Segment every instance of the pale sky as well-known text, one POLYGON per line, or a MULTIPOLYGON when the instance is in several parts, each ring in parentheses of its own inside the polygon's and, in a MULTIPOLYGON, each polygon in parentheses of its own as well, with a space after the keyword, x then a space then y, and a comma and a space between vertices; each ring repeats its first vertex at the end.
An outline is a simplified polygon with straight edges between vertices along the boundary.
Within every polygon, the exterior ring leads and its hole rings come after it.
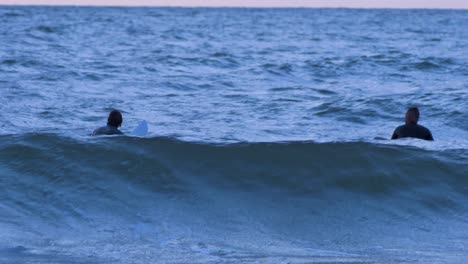
POLYGON ((361 8, 439 8, 462 9, 468 9, 468 0, 0 0, 0 4, 13 5, 93 5, 116 6, 192 6, 233 7, 237 6, 242 7, 338 7, 361 8))

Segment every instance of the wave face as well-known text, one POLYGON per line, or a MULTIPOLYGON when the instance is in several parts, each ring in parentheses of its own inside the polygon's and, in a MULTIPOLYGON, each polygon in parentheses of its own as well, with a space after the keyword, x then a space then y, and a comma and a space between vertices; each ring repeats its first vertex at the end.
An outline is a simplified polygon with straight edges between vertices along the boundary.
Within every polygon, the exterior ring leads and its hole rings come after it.
POLYGON ((254 263, 259 261, 280 262, 287 260, 293 263, 331 261, 336 263, 363 262, 405 263, 416 259, 441 263, 455 263, 467 257, 461 250, 468 243, 462 236, 467 227, 466 219, 468 186, 468 153, 464 150, 430 151, 416 148, 365 143, 324 143, 302 142, 217 144, 185 142, 167 138, 133 138, 121 137, 77 139, 51 134, 27 134, 0 137, 0 198, 2 238, 0 256, 12 260, 44 259, 48 262, 100 262, 145 263, 155 259, 167 263, 201 262, 254 263))

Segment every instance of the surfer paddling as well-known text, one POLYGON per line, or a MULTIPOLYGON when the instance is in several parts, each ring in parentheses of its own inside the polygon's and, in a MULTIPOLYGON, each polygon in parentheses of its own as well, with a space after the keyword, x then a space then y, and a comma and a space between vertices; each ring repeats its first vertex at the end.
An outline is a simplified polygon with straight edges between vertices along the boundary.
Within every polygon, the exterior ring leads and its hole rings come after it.
POLYGON ((101 127, 95 130, 92 135, 94 136, 101 135, 123 135, 123 133, 118 129, 121 125, 123 121, 122 115, 119 110, 114 110, 112 111, 111 111, 108 117, 107 126, 103 127, 101 127))
POLYGON ((392 136, 392 140, 402 138, 416 138, 420 139, 433 141, 434 140, 430 130, 423 126, 417 124, 420 116, 419 109, 416 107, 410 107, 407 111, 405 118, 405 125, 400 126, 396 128, 392 136))

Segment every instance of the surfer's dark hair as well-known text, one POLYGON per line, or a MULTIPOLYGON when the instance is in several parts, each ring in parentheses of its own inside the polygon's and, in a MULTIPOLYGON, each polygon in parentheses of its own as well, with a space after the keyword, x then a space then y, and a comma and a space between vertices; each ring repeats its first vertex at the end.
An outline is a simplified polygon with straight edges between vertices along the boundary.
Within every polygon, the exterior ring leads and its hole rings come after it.
POLYGON ((122 123, 122 115, 119 110, 114 110, 110 112, 108 119, 107 125, 115 127, 120 127, 122 123))
POLYGON ((409 107, 407 111, 407 113, 411 115, 415 120, 413 121, 417 122, 419 119, 420 113, 418 107, 409 107))

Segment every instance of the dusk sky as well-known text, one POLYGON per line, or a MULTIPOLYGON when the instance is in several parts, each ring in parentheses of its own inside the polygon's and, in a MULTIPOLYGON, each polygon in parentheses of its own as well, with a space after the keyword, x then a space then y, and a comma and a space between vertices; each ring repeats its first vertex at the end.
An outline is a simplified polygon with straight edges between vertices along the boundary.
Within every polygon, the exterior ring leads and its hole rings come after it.
POLYGON ((212 6, 217 7, 222 6, 263 7, 344 7, 383 8, 441 8, 468 9, 468 0, 377 0, 0 0, 0 4, 13 5, 89 5, 132 6, 212 6))

